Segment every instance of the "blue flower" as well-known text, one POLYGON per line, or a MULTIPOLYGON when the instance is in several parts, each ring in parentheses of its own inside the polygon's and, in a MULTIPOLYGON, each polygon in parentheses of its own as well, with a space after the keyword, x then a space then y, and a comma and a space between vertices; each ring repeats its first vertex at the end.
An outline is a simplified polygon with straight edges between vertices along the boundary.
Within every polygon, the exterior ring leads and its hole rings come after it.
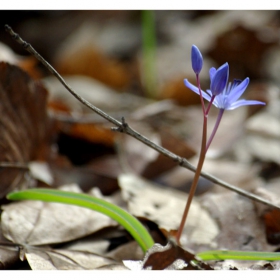
POLYGON ((226 87, 228 80, 229 72, 229 68, 228 63, 226 63, 220 67, 216 70, 214 67, 210 69, 210 78, 211 82, 210 84, 210 88, 212 95, 216 96, 223 92, 226 87))
POLYGON ((198 48, 194 45, 193 44, 191 51, 191 58, 193 71, 198 75, 200 72, 202 68, 203 64, 203 58, 201 53, 198 48))
MULTIPOLYGON (((203 98, 210 102, 211 98, 215 95, 213 102, 214 106, 220 109, 227 110, 232 110, 237 108, 241 106, 252 105, 265 105, 265 103, 260 101, 252 100, 239 99, 246 89, 249 83, 249 78, 247 78, 242 81, 240 80, 234 80, 233 83, 226 83, 224 88, 221 93, 217 95, 217 90, 216 94, 212 92, 213 86, 207 92, 201 91, 203 98)), ((218 71, 221 67, 225 67, 226 63, 217 70, 214 67, 209 70, 211 85, 214 83, 216 75, 218 71)), ((200 96, 200 92, 198 88, 190 83, 187 79, 184 79, 185 86, 200 96)), ((215 86, 214 89, 215 91, 215 86)))

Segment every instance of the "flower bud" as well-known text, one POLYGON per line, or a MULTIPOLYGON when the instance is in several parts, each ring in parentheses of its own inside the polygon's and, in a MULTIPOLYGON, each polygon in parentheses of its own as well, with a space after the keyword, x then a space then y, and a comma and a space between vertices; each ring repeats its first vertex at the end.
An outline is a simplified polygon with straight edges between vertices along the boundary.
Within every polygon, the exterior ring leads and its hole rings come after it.
POLYGON ((216 72, 213 76, 211 80, 210 91, 211 89, 212 95, 217 95, 221 93, 222 93, 226 86, 228 81, 229 71, 229 66, 227 62, 220 67, 218 68, 216 72))
POLYGON ((199 74, 202 68, 203 64, 203 59, 202 55, 199 50, 194 44, 192 47, 191 54, 191 58, 193 71, 197 74, 199 74))

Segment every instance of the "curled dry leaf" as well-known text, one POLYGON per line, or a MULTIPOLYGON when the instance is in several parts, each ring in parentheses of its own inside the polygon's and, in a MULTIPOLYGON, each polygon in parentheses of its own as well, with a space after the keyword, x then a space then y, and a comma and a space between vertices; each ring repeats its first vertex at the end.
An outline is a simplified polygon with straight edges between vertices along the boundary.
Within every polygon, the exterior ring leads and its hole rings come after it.
MULTIPOLYGON (((76 206, 54 203, 47 203, 39 201, 25 201, 8 204, 10 205, 2 206, 3 211, 1 219, 1 224, 4 236, 8 239, 15 243, 23 244, 38 245, 64 242, 88 235, 105 227, 116 225, 116 222, 104 215, 91 210, 76 206)), ((80 192, 79 188, 73 184, 72 188, 70 185, 70 191, 80 192)))
POLYGON ((144 258, 143 261, 123 261, 126 267, 130 268, 132 270, 214 270, 211 266, 203 262, 196 258, 194 254, 183 249, 172 242, 170 242, 165 246, 156 243, 153 247, 149 249, 144 258))
MULTIPOLYGON (((26 164, 30 161, 44 155, 42 155, 43 151, 42 147, 46 136, 47 118, 47 112, 46 108, 47 104, 47 90, 38 82, 33 81, 26 73, 16 66, 11 65, 7 63, 1 62, 0 65, 0 113, 1 111, 0 122, 1 135, 0 140, 0 162, 12 162, 26 164)), ((18 187, 19 183, 23 180, 23 176, 26 170, 16 168, 3 168, 0 172, 0 196, 2 197, 14 188, 18 187)))

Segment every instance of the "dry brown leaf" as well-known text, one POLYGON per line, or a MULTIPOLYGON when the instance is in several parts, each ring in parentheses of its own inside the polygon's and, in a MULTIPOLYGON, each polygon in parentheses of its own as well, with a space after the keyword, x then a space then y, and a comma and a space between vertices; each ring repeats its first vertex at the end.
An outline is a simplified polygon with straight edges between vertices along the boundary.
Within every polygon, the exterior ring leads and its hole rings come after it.
POLYGON ((115 59, 110 58, 103 53, 102 50, 93 45, 75 46, 70 45, 71 49, 64 50, 60 54, 55 63, 56 64, 56 68, 61 74, 66 75, 82 75, 91 77, 109 86, 118 90, 122 90, 128 87, 130 83, 130 73, 128 69, 119 61, 115 59))
MULTIPOLYGON (((188 106, 198 104, 200 104, 200 97, 190 90, 184 85, 184 79, 188 78, 184 76, 180 77, 166 83, 161 90, 160 94, 159 95, 159 99, 171 99, 175 101, 178 105, 184 106, 188 106)), ((191 83, 195 84, 196 82, 195 78, 193 79, 188 79, 191 83)))
POLYGON ((147 251, 143 260, 144 261, 137 261, 127 260, 123 261, 125 266, 132 270, 214 270, 211 266, 197 259, 194 254, 190 252, 185 250, 170 241, 165 247, 157 243, 151 248, 147 251))
POLYGON ((4 44, 0 42, 0 61, 4 61, 15 65, 19 67, 23 70, 27 72, 32 78, 37 79, 41 78, 41 74, 36 67, 38 63, 37 59, 35 57, 29 56, 31 57, 26 57, 20 56, 14 53, 9 47, 4 44))
MULTIPOLYGON (((47 112, 46 108, 47 92, 43 86, 39 82, 35 82, 24 72, 18 67, 2 62, 0 64, 0 105, 1 117, 0 126, 1 130, 0 147, 0 162, 11 162, 26 163, 39 157, 40 156, 45 157, 43 147, 47 129, 47 112)), ((0 173, 0 196, 4 196, 8 192, 17 187, 22 180, 25 171, 17 168, 3 168, 0 173)))
MULTIPOLYGON (((81 207, 56 203, 47 203, 39 201, 22 201, 3 206, 3 211, 1 221, 2 228, 4 236, 15 243, 35 245, 38 245, 64 242, 88 235, 105 227, 116 225, 114 221, 108 217, 100 213, 81 207)), ((80 192, 79 188, 75 184, 66 188, 63 188, 64 190, 80 192)))
POLYGON ((263 78, 263 73, 261 65, 263 55, 271 46, 276 45, 277 40, 276 36, 269 41, 261 40, 261 25, 256 30, 245 27, 241 25, 237 25, 220 36, 216 40, 215 48, 214 48, 208 53, 220 66, 227 61, 230 66, 230 71, 233 77, 243 77, 246 75, 252 78, 263 78), (254 49, 251 48, 252 43, 254 45, 254 49))

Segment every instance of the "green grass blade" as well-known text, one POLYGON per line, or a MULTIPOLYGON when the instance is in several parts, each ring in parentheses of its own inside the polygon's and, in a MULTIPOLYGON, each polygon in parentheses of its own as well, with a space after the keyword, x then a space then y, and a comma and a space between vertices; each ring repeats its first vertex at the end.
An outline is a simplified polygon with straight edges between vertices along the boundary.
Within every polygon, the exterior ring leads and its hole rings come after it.
POLYGON ((130 214, 124 210, 117 206, 104 200, 85 194, 62 191, 58 190, 46 189, 32 189, 21 191, 9 193, 7 196, 8 199, 13 200, 38 200, 48 202, 54 202, 74 205, 83 207, 88 208, 93 210, 104 214, 110 217, 116 221, 126 229, 133 237, 138 243, 145 253, 149 248, 153 246, 154 242, 152 238, 144 226, 135 218, 130 214))
POLYGON ((142 71, 144 86, 148 97, 155 98, 157 94, 156 83, 156 41, 155 20, 155 16, 154 11, 148 10, 144 10, 141 12, 142 16, 142 38, 143 44, 142 42, 143 56, 143 67, 142 71))
POLYGON ((236 251, 219 250, 215 251, 208 251, 202 252, 197 254, 197 258, 198 257, 205 261, 214 260, 235 260, 254 261, 264 260, 267 261, 275 261, 280 260, 280 253, 272 252, 256 252, 236 251))

